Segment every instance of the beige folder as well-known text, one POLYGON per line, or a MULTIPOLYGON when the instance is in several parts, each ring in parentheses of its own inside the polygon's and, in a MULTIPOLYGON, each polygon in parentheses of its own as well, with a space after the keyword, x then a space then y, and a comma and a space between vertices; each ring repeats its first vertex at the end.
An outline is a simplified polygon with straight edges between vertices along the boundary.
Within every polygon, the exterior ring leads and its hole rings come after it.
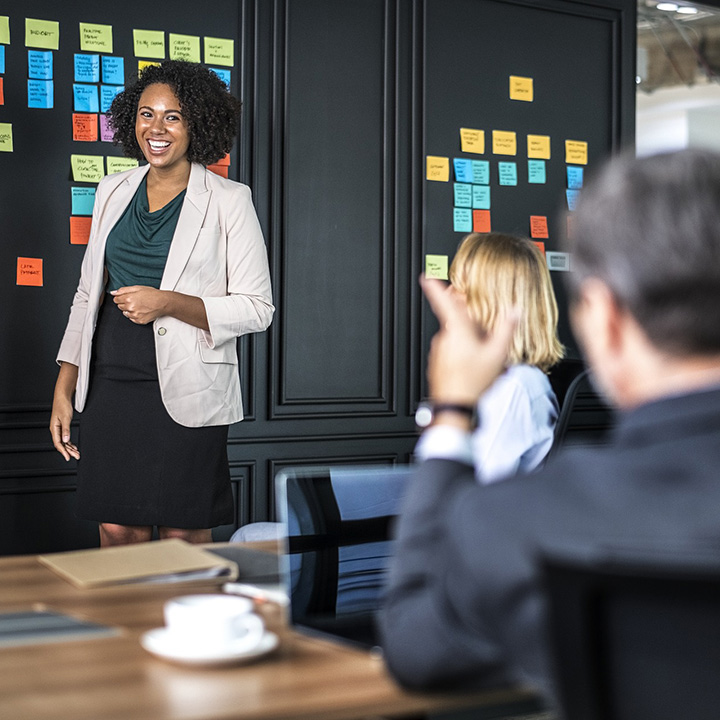
POLYGON ((37 556, 40 562, 81 589, 115 584, 138 583, 195 582, 216 579, 220 582, 235 580, 238 574, 237 564, 202 548, 179 539, 169 539, 152 542, 96 549, 63 552, 37 556))

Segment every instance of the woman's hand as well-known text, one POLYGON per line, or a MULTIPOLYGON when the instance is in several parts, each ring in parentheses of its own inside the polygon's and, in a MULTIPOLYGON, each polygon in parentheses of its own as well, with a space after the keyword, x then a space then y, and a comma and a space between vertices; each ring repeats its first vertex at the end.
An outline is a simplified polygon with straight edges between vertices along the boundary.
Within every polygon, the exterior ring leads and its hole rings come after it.
POLYGON ((132 286, 122 287, 115 291, 111 291, 115 303, 123 313, 125 317, 137 324, 143 325, 153 322, 157 317, 167 314, 167 292, 152 287, 132 286))
POLYGON ((70 440, 70 428, 73 415, 72 396, 76 386, 78 370, 77 366, 64 362, 62 362, 55 388, 50 424, 50 430, 54 446, 67 462, 71 457, 79 460, 80 456, 78 448, 70 440))

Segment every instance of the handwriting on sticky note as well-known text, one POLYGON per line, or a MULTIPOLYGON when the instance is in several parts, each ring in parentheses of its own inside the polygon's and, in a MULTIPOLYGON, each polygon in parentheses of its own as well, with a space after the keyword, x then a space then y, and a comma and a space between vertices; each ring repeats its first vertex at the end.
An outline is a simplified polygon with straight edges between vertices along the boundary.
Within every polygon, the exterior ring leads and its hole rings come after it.
POLYGON ((581 189, 583 186, 583 167, 567 166, 567 187, 570 189, 581 189))
POLYGON ((80 47, 82 51, 94 52, 113 53, 113 43, 112 26, 80 22, 79 24, 80 38, 80 47))
POLYGON ((460 128, 461 146, 461 151, 469 153, 483 154, 485 151, 485 134, 483 130, 464 128, 460 128))
POLYGON ((499 184, 503 186, 517 186, 517 165, 513 162, 498 162, 498 172, 499 184))
POLYGON ((141 57, 163 59, 165 58, 165 35, 164 31, 145 30, 133 29, 134 53, 135 57, 141 57))
POLYGON ((98 137, 98 123, 96 114, 86 113, 73 113, 72 119, 73 125, 73 140, 89 142, 97 141, 98 137))
POLYGON ((0 152, 13 152, 13 140, 12 123, 0 123, 0 152))
POLYGON ((71 187, 71 209, 72 215, 79 215, 88 216, 92 215, 94 204, 96 189, 93 187, 71 187))
POLYGON ((446 280, 448 279, 448 256, 444 255, 425 255, 425 277, 446 280))
POLYGON ((454 208, 453 219, 453 228, 454 232, 459 232, 468 233, 472 231, 472 212, 470 209, 462 208, 454 208))
POLYGON ((459 158, 453 158, 453 165, 456 181, 466 183, 471 183, 473 174, 472 171, 472 161, 470 160, 459 158))
POLYGON ((534 98, 533 82, 533 78, 511 75, 509 79, 509 91, 510 99, 529 102, 532 102, 534 98))
POLYGON ((493 130, 492 134, 493 140, 493 153, 503 155, 516 155, 517 153, 516 133, 512 131, 505 131, 493 130))
POLYGON ((544 160, 528 160, 528 182, 531 184, 546 184, 546 165, 544 160))
POLYGON ((479 209, 489 210, 491 206, 490 190, 490 186, 480 185, 481 186, 474 185, 472 188, 472 208, 479 209))
POLYGON ((109 175, 138 167, 138 161, 132 158, 113 156, 109 156, 106 158, 107 166, 107 174, 109 175))
POLYGON ((100 181, 105 174, 104 169, 104 160, 103 156, 93 155, 79 155, 73 154, 71 157, 71 163, 73 180, 77 182, 87 182, 96 183, 100 181))
POLYGON ((124 86, 108 85, 100 85, 100 111, 104 113, 108 112, 112 103, 112 102, 117 95, 124 90, 124 86))
POLYGON ((181 60, 198 63, 200 62, 200 37, 170 33, 169 36, 169 58, 175 60, 181 60))
POLYGON ((586 165, 588 158, 588 143, 584 141, 570 140, 565 140, 566 153, 565 162, 567 163, 579 165, 586 165))
POLYGON ((46 49, 51 50, 58 50, 59 46, 59 22, 54 21, 26 18, 25 27, 25 47, 46 49))
POLYGON ((86 54, 76 53, 74 56, 74 78, 75 82, 84 83, 96 83, 100 81, 100 56, 97 54, 86 54))
POLYGON ((70 244, 77 245, 87 245, 89 241, 92 219, 89 217, 70 217, 70 244))
POLYGON ((74 108, 75 112, 84 112, 95 113, 99 112, 99 106, 98 89, 95 84, 73 83, 74 108))
POLYGON ((580 195, 580 190, 568 189, 566 192, 567 203, 569 211, 575 211, 580 195))
POLYGON ((234 40, 224 38, 204 37, 204 62, 207 64, 215 64, 230 67, 234 66, 234 40))
POLYGON ((28 50, 28 77, 34 79, 45 80, 49 80, 53 79, 53 53, 49 51, 28 50))
POLYGON ((532 215, 530 218, 530 234, 531 238, 542 238, 546 239, 549 237, 548 232, 547 216, 542 216, 532 215))
POLYGON ((10 44, 9 16, 0 16, 0 44, 10 44))
POLYGON ((472 205, 472 186, 469 184, 456 182, 453 186, 454 190, 454 205, 457 207, 461 207, 470 208, 472 205))
POLYGON ((113 129, 110 127, 107 116, 103 114, 99 115, 100 127, 100 141, 105 142, 113 142, 114 133, 113 129))
POLYGON ((433 156, 428 155, 426 159, 426 180, 448 182, 449 180, 449 158, 445 157, 433 156))
POLYGON ((102 56, 102 82, 111 85, 123 85, 125 81, 124 72, 124 57, 102 56))
POLYGON ((550 159, 551 155, 551 143, 550 136, 542 135, 533 135, 529 134, 527 137, 527 152, 528 158, 541 159, 550 159))
POLYGON ((475 209, 473 211, 473 231, 481 233, 491 233, 491 218, 489 210, 475 209))
POLYGON ((489 162, 484 160, 471 160, 471 180, 473 184, 489 185, 490 181, 490 169, 489 162))
POLYGON ((40 80, 28 79, 27 83, 28 93, 28 108, 51 109, 54 107, 54 85, 52 80, 40 80))
POLYGON ((17 257, 16 285, 43 287, 43 260, 40 258, 35 258, 17 257))

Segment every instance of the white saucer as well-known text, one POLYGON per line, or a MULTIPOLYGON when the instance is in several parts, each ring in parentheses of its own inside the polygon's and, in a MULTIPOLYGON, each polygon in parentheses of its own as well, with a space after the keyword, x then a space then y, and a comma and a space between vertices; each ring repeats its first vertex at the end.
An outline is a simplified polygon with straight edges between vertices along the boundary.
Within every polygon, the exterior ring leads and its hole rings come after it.
POLYGON ((258 645, 250 650, 233 650, 232 645, 223 649, 201 648, 178 642, 176 638, 172 637, 165 626, 148 631, 142 635, 140 641, 143 648, 152 654, 165 659, 180 663, 193 665, 216 666, 235 664, 248 662, 272 652, 279 645, 279 639, 277 635, 268 631, 264 633, 258 645))

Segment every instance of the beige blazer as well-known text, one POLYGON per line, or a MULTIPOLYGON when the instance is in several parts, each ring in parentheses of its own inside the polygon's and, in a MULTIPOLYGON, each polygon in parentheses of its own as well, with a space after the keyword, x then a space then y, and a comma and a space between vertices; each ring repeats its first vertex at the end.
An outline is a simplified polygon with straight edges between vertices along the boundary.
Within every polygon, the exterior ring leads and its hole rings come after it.
MULTIPOLYGON (((153 323, 159 384, 164 404, 171 417, 180 424, 191 427, 228 424, 241 420, 243 416, 235 338, 245 334, 263 331, 269 326, 274 311, 265 244, 248 187, 221 177, 193 163, 185 197, 168 256, 160 288, 200 297, 204 303, 210 331, 204 331, 169 316, 158 317, 153 323)), ((57 359, 79 367, 75 399, 75 408, 82 412, 87 398, 93 334, 104 287, 105 248, 107 237, 134 195, 149 166, 145 166, 105 177, 97 187, 90 237, 82 265, 81 276, 57 359)))

